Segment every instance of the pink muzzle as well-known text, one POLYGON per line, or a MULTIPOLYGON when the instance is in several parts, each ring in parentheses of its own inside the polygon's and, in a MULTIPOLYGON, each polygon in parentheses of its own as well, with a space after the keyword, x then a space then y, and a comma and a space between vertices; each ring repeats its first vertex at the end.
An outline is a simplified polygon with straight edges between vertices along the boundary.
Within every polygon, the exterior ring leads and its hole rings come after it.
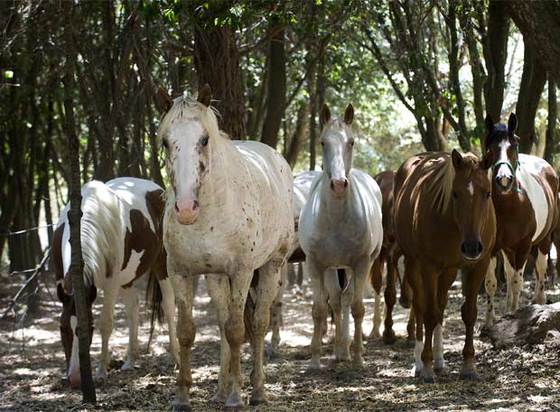
POLYGON ((175 203, 175 211, 178 222, 182 224, 187 225, 193 224, 196 220, 198 216, 199 212, 199 205, 198 200, 194 199, 178 199, 175 203))

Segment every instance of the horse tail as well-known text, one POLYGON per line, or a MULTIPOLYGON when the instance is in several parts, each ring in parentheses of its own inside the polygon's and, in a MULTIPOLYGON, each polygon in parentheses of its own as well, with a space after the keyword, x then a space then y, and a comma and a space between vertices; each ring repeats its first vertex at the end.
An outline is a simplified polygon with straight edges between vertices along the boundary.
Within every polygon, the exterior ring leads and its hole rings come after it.
POLYGON ((259 273, 258 269, 253 272, 253 277, 246 301, 244 313, 245 340, 251 343, 254 337, 253 329, 254 319, 254 315, 256 307, 256 290, 258 285, 259 279, 259 273))
POLYGON ((156 321, 161 325, 164 320, 164 312, 162 306, 162 299, 163 297, 161 288, 158 279, 158 269, 155 267, 150 270, 146 292, 146 300, 149 304, 150 316, 150 327, 149 338, 147 347, 149 348, 151 344, 154 330, 154 325, 156 321))

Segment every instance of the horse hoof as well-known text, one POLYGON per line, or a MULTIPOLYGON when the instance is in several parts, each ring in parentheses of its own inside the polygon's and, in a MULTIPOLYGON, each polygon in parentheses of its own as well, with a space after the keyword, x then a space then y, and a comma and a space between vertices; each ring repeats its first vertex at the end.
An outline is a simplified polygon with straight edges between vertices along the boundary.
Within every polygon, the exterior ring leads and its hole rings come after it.
POLYGON ((425 368, 424 368, 421 373, 421 376, 424 383, 433 383, 435 382, 433 370, 425 368))
POLYGON ((412 375, 416 378, 420 378, 422 374, 422 368, 417 368, 419 367, 415 366, 412 369, 412 375))
POLYGON ((267 403, 267 400, 264 391, 264 389, 256 391, 254 391, 251 395, 250 402, 249 402, 251 406, 253 406, 262 405, 267 403))
POLYGON ((225 403, 225 407, 228 408, 241 408, 245 407, 245 405, 239 393, 234 392, 230 394, 225 403))
POLYGON ((396 336, 393 330, 387 331, 386 329, 383 334, 383 340, 384 344, 394 344, 396 341, 396 336))
POLYGON ((409 309, 411 305, 409 300, 401 296, 399 299, 399 304, 405 309, 409 309))
POLYGON ((99 384, 103 384, 106 381, 107 377, 107 372, 102 370, 100 370, 98 369, 95 376, 95 383, 99 384))
POLYGON ((461 373, 461 378, 464 380, 470 381, 474 381, 476 382, 480 381, 480 378, 477 372, 473 370, 463 370, 461 373))
POLYGON ((360 355, 356 355, 354 358, 352 363, 354 368, 360 369, 363 367, 364 361, 363 357, 360 355))
POLYGON ((226 395, 218 392, 219 393, 214 394, 209 401, 209 405, 215 407, 217 407, 221 405, 224 405, 226 399, 226 395))
POLYGON ((127 360, 121 367, 120 370, 123 371, 133 370, 134 368, 134 363, 130 361, 127 360))

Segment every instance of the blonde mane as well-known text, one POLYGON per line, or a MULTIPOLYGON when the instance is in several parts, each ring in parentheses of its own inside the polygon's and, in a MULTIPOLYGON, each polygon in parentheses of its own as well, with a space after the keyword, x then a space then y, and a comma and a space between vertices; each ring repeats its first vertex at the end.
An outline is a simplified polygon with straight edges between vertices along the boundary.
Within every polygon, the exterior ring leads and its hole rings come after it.
POLYGON ((210 138, 228 138, 227 134, 220 131, 217 117, 219 114, 215 108, 211 106, 207 107, 189 96, 184 95, 175 99, 172 106, 162 119, 158 132, 160 139, 167 133, 169 128, 175 123, 195 119, 200 121, 204 128, 208 131, 210 138))

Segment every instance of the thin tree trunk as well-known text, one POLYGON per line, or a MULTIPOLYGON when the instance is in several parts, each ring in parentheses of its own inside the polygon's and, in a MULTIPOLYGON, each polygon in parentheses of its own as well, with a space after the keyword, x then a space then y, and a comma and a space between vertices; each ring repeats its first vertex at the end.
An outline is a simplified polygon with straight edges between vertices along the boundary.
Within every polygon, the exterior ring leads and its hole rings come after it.
POLYGON ((524 153, 530 153, 533 145, 536 141, 536 136, 534 124, 537 109, 539 104, 546 80, 546 71, 542 66, 534 49, 530 47, 525 47, 523 68, 523 72, 518 97, 516 108, 516 112, 518 119, 518 123, 517 134, 520 138, 520 145, 519 150, 524 153))
POLYGON ((70 151, 70 168, 71 172, 70 189, 70 207, 69 216, 71 255, 70 273, 72 281, 76 311, 78 321, 77 332, 79 343, 79 358, 81 381, 81 386, 84 402, 96 404, 96 394, 91 369, 91 363, 89 351, 89 346, 91 338, 88 317, 88 312, 83 273, 83 263, 80 232, 81 204, 80 166, 79 153, 79 141, 77 137, 72 93, 75 89, 74 72, 76 57, 71 30, 73 4, 68 2, 64 3, 67 25, 64 31, 64 38, 66 45, 66 54, 65 71, 63 80, 64 90, 64 106, 65 110, 64 123, 70 151))
POLYGON ((490 0, 488 11, 487 35, 486 42, 484 46, 484 53, 488 76, 485 85, 485 98, 487 114, 496 122, 500 119, 504 96, 505 82, 505 66, 507 55, 507 43, 509 32, 510 21, 507 15, 507 1, 490 0))
POLYGON ((549 75, 548 84, 548 114, 546 134, 546 144, 544 158, 552 165, 554 165, 554 157, 558 150, 558 142, 556 132, 556 127, 558 112, 558 106, 556 84, 552 75, 549 75))
POLYGON ((261 142, 267 144, 275 149, 278 142, 278 135, 286 106, 286 66, 285 43, 285 27, 276 14, 271 18, 269 31, 270 43, 269 47, 268 66, 269 75, 268 75, 267 109, 266 116, 261 135, 261 142))
POLYGON ((297 117, 295 129, 287 151, 286 157, 288 164, 293 168, 297 162, 298 155, 302 146, 306 129, 306 121, 308 113, 308 104, 304 102, 299 106, 297 117))

